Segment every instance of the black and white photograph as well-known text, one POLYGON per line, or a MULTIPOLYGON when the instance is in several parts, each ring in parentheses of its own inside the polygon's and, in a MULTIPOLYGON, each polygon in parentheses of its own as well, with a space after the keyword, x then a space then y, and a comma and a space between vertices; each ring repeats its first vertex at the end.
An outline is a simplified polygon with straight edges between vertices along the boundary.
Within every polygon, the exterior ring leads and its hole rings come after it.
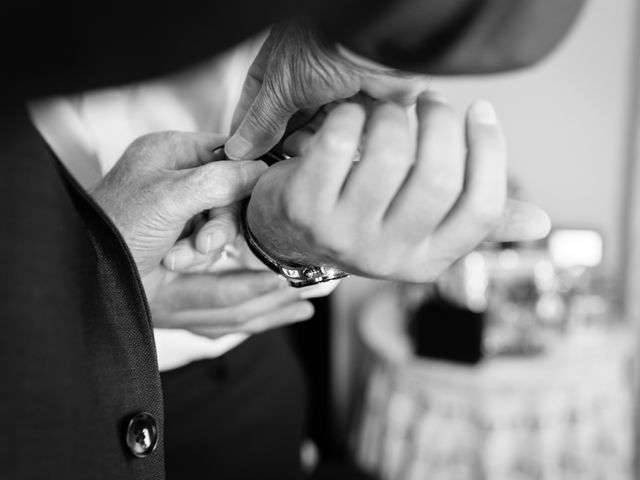
POLYGON ((155 2, 132 0, 93 4, 74 0, 4 4, 0 37, 0 480, 640 480, 640 3, 631 0, 277 0, 155 2))

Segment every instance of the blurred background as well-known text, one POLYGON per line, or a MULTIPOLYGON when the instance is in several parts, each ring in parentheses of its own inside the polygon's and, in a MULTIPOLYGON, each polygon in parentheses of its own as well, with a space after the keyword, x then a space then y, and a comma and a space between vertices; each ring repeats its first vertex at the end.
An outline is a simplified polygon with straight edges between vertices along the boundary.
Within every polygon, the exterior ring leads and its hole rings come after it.
POLYGON ((555 229, 546 241, 535 245, 487 245, 458 265, 435 289, 390 285, 362 279, 349 279, 334 293, 331 334, 332 394, 336 423, 361 466, 382 478, 639 479, 637 464, 636 332, 640 316, 640 197, 638 100, 640 45, 640 8, 634 0, 589 0, 571 34, 542 64, 519 72, 478 78, 434 78, 432 86, 461 111, 474 99, 482 96, 494 103, 506 131, 513 195, 540 205, 550 214, 555 229))

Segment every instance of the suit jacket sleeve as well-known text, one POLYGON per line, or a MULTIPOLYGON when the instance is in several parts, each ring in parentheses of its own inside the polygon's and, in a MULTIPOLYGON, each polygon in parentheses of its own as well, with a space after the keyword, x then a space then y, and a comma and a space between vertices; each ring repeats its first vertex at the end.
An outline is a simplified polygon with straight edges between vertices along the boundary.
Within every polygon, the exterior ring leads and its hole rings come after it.
POLYGON ((186 0, 171 3, 151 0, 113 0, 99 4, 82 0, 62 0, 55 2, 37 0, 32 2, 13 1, 4 7, 2 27, 0 31, 0 52, 3 63, 2 87, 4 91, 31 96, 70 92, 135 81, 170 72, 191 65, 227 48, 274 22, 292 15, 306 15, 327 35, 363 55, 391 66, 433 74, 444 73, 484 73, 518 68, 535 62, 552 50, 569 29, 584 0, 247 0, 208 1, 186 0))

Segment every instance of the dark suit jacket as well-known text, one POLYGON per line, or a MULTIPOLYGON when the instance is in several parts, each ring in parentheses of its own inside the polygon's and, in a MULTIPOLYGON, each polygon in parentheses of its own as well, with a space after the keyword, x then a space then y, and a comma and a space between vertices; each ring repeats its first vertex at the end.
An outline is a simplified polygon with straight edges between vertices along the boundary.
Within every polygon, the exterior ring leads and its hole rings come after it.
POLYGON ((73 0, 53 1, 16 1, 4 6, 0 23, 0 343, 0 479, 29 478, 94 479, 163 478, 163 410, 149 312, 135 266, 121 238, 104 215, 66 173, 29 122, 23 103, 25 98, 135 81, 184 67, 214 54, 290 12, 299 11, 325 32, 355 50, 392 65, 434 73, 470 73, 508 69, 536 61, 559 41, 574 17, 582 0, 403 0, 395 2, 379 0, 289 0, 214 2, 181 1, 168 4, 146 0, 116 0, 95 4, 73 0), (161 442, 155 452, 141 460, 127 451, 124 440, 128 418, 140 411, 150 412, 158 422, 161 442))

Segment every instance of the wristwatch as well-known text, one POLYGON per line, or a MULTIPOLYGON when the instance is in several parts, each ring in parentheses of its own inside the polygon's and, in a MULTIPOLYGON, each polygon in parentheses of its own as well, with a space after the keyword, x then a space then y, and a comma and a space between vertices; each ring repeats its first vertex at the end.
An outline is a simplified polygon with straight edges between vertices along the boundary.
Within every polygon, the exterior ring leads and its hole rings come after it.
MULTIPOLYGON (((348 274, 332 267, 300 264, 281 261, 261 247, 256 238, 252 235, 247 222, 247 211, 251 196, 243 200, 240 216, 240 224, 241 230, 247 244, 254 255, 273 271, 282 276, 288 281, 290 286, 298 288, 310 286, 329 281, 347 277, 348 274)), ((272 165, 278 161, 289 158, 288 156, 275 150, 272 150, 260 158, 269 165, 272 165)))

